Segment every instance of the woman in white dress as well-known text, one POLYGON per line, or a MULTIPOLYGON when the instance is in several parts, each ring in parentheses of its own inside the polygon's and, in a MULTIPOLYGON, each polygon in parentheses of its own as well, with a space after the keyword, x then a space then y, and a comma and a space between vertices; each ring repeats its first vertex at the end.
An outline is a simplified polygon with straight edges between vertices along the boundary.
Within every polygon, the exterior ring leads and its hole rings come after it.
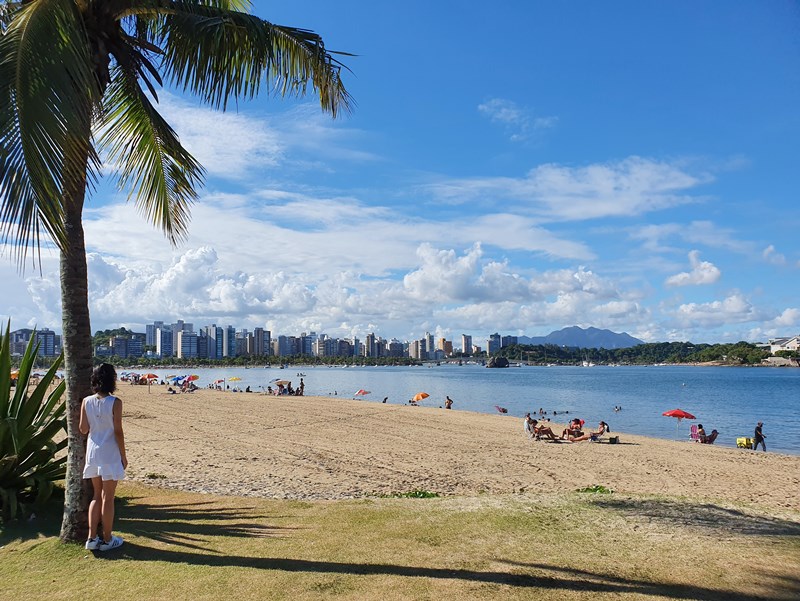
POLYGON ((116 388, 117 375, 112 365, 104 363, 94 369, 91 379, 91 387, 95 394, 87 397, 82 401, 79 429, 82 434, 88 434, 86 462, 82 477, 92 479, 93 497, 89 507, 89 537, 84 548, 91 550, 106 551, 120 546, 124 543, 121 537, 111 535, 114 517, 114 500, 117 483, 124 478, 127 462, 122 424, 122 400, 112 395, 116 388), (98 533, 98 525, 102 518, 103 533, 98 533))

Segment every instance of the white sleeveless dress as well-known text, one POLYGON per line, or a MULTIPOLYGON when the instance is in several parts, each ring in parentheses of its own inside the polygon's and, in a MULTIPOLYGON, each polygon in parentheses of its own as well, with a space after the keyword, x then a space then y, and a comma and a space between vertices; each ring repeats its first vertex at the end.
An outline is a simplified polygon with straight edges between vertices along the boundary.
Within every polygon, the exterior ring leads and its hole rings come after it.
POLYGON ((114 434, 113 415, 113 407, 116 397, 109 395, 103 398, 99 398, 95 394, 84 399, 85 409, 89 427, 85 467, 83 473, 83 478, 102 477, 103 480, 124 480, 125 474, 118 445, 114 434))

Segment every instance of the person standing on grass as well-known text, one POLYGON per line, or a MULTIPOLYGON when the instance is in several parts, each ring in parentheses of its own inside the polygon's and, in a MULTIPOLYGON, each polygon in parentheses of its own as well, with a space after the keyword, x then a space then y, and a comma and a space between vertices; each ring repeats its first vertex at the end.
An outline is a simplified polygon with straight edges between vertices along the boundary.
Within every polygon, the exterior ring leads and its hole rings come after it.
POLYGON ((116 388, 117 374, 112 364, 104 363, 94 369, 91 378, 91 387, 95 394, 87 397, 82 402, 79 426, 80 433, 88 436, 85 467, 83 473, 83 479, 91 479, 93 487, 93 498, 89 506, 89 537, 85 545, 85 549, 107 551, 121 546, 123 541, 122 537, 111 535, 114 517, 114 498, 118 481, 124 479, 127 462, 122 424, 122 401, 113 395, 116 388), (102 535, 97 531, 100 520, 104 526, 102 535))
POLYGON ((753 450, 757 450, 760 443, 765 453, 766 451, 765 437, 762 432, 763 422, 759 421, 755 429, 754 434, 754 443, 753 450))

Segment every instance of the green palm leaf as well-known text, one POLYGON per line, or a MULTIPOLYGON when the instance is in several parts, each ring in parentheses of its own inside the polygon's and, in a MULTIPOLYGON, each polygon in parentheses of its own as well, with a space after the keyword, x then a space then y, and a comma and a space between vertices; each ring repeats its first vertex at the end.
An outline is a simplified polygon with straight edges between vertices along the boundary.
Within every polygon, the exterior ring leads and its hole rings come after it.
POLYGON ((59 246, 67 244, 62 215, 62 196, 64 192, 64 164, 67 159, 92 155, 89 138, 91 109, 100 99, 99 90, 93 77, 84 27, 74 2, 66 0, 40 0, 28 3, 16 11, 0 41, 0 222, 0 240, 13 244, 21 263, 28 247, 39 244, 42 231, 46 231, 59 246))
POLYGON ((173 243, 186 236, 189 218, 189 208, 197 196, 196 189, 201 185, 204 173, 202 167, 181 145, 174 131, 154 108, 137 83, 135 75, 120 67, 114 70, 111 83, 106 94, 103 133, 98 144, 107 152, 111 162, 118 167, 120 187, 131 189, 131 196, 135 196, 137 206, 147 219, 161 228, 173 243))

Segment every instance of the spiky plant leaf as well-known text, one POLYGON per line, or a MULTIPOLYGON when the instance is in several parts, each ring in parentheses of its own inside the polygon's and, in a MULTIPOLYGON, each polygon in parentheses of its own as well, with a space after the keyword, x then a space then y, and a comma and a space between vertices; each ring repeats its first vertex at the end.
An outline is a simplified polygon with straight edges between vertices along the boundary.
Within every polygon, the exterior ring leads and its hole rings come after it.
POLYGON ((64 478, 66 457, 57 455, 66 447, 67 439, 60 434, 66 430, 64 393, 65 388, 64 381, 53 386, 56 373, 61 363, 61 357, 57 358, 42 379, 35 383, 31 380, 31 373, 39 347, 34 333, 20 361, 18 380, 11 394, 10 322, 4 334, 0 334, 0 394, 5 394, 0 399, 0 519, 11 519, 45 502, 53 492, 53 483, 64 478))

